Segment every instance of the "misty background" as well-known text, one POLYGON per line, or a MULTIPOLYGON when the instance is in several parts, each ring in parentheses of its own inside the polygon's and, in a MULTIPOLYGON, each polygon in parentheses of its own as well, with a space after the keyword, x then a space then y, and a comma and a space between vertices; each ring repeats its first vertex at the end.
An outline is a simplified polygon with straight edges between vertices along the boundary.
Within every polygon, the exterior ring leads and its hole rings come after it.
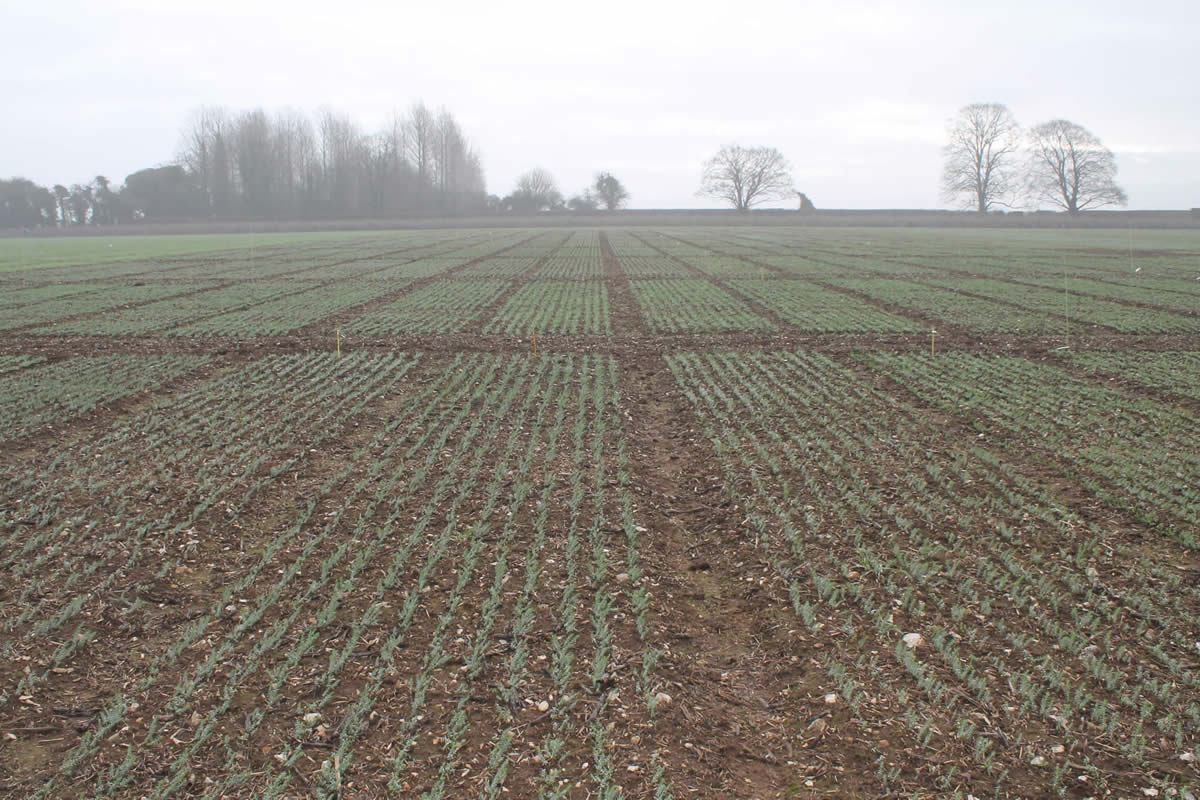
POLYGON ((0 16, 5 32, 0 68, 4 125, 0 125, 0 177, 22 176, 47 186, 89 181, 99 173, 118 183, 136 170, 172 162, 180 155, 188 122, 202 106, 226 106, 233 114, 259 107, 271 114, 290 107, 313 116, 327 109, 375 134, 418 101, 449 110, 478 156, 488 193, 506 196, 524 171, 543 166, 567 195, 584 189, 599 171, 611 171, 629 189, 632 208, 694 208, 720 205, 697 194, 703 162, 727 142, 778 148, 791 163, 794 182, 820 208, 948 208, 939 188, 947 121, 968 102, 1004 102, 1024 127, 1062 116, 1086 126, 1114 152, 1131 209, 1198 207, 1200 92, 1193 49, 1200 36, 1200 13, 1194 3, 1006 3, 989 7, 961 7, 956 3, 639 3, 569 4, 294 2, 68 2, 5 7, 0 16))

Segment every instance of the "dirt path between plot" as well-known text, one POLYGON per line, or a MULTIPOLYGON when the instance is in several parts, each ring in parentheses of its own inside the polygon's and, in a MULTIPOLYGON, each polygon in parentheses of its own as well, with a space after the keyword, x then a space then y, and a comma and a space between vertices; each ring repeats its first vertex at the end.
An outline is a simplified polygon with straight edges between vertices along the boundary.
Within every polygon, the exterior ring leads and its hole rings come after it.
POLYGON ((657 636, 667 650, 659 665, 670 700, 656 729, 656 743, 674 781, 677 797, 736 798, 787 798, 825 776, 837 782, 843 797, 870 796, 860 793, 854 765, 869 752, 839 730, 851 727, 838 708, 825 701, 827 676, 807 654, 820 647, 792 614, 789 597, 743 530, 741 511, 729 496, 697 418, 676 385, 661 354, 627 359, 622 364, 622 387, 639 522, 646 527, 644 565, 655 586, 652 607, 657 620, 657 636))

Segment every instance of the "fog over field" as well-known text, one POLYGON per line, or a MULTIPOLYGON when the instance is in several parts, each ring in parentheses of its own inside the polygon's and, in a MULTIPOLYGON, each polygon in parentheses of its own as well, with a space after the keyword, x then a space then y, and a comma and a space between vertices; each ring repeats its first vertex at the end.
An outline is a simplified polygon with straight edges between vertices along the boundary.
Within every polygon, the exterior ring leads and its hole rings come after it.
MULTIPOLYGON (((696 2, 574 4, 561 2, 455 3, 179 2, 168 4, 123 0, 98 5, 68 0, 43 4, 6 4, 0 15, 6 45, 0 49, 4 124, 0 126, 0 178, 25 177, 40 185, 86 183, 100 173, 119 185, 129 173, 176 160, 190 115, 204 106, 225 106, 234 115, 260 107, 272 115, 290 106, 312 115, 327 107, 374 134, 418 100, 451 112, 479 154, 489 195, 507 196, 525 171, 543 166, 566 196, 582 190, 601 171, 611 171, 629 188, 631 208, 710 208, 720 202, 697 194, 702 164, 724 144, 775 147, 789 160, 794 185, 820 208, 949 208, 940 186, 947 123, 967 103, 1003 103, 1024 129, 1061 117, 1085 127, 1113 152, 1130 209, 1200 207, 1196 178, 1200 173, 1200 95, 1194 53, 1200 11, 1193 2, 1054 4, 1015 1, 983 7, 942 1, 898 4, 777 2, 736 5, 696 2)), ((795 197, 768 204, 796 208, 795 197)))

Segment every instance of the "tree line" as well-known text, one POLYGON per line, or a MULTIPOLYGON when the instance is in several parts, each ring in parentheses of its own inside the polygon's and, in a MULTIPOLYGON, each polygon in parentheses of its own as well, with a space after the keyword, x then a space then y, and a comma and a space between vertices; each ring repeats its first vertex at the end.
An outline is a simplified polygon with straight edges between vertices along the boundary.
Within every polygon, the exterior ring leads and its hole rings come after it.
MULTIPOLYGON (((103 174, 86 183, 46 188, 24 179, 0 180, 0 227, 107 224, 127 221, 202 218, 237 219, 383 217, 416 214, 453 215, 466 213, 616 210, 627 204, 629 191, 611 172, 599 172, 590 185, 567 200, 548 171, 539 167, 521 174, 514 189, 504 197, 487 194, 480 157, 448 110, 435 113, 419 102, 405 112, 394 114, 382 131, 367 135, 350 117, 325 109, 313 118, 291 108, 272 115, 260 108, 236 114, 215 106, 198 110, 186 126, 176 163, 136 171, 117 187, 103 174)), ((1058 118, 1024 131, 1004 104, 977 103, 964 106, 948 124, 941 186, 944 200, 978 212, 1049 205, 1069 213, 1127 203, 1127 193, 1116 183, 1116 158, 1096 136, 1079 124, 1058 118)), ((790 164, 777 148, 726 145, 704 164, 699 195, 715 198, 741 212, 769 200, 798 199, 800 210, 814 210, 811 201, 793 187, 790 164)))
POLYGON ((120 187, 103 175, 82 183, 44 187, 22 178, 0 181, 0 227, 102 224, 133 221, 194 218, 241 219, 379 217, 413 214, 459 214, 481 212, 488 204, 481 158, 449 111, 435 111, 418 102, 404 112, 394 114, 383 129, 370 135, 348 116, 324 109, 313 118, 292 108, 271 114, 260 108, 238 113, 219 107, 200 108, 184 128, 176 163, 143 169, 128 175, 120 187))

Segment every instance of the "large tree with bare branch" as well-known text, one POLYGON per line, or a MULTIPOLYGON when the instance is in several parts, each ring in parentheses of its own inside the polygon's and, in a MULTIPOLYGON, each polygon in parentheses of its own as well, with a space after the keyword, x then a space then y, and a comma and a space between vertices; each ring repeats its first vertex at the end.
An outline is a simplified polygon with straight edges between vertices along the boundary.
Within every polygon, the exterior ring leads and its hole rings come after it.
POLYGON ((740 211, 746 211, 754 205, 770 200, 789 199, 795 196, 790 173, 791 166, 778 149, 766 147, 743 148, 737 145, 727 145, 705 163, 699 194, 720 199, 740 211))
POLYGON ((1021 133, 1019 125, 1005 105, 994 103, 965 105, 948 124, 948 142, 944 149, 945 159, 942 181, 943 198, 949 202, 959 202, 965 208, 986 212, 996 205, 1010 206, 1015 202, 1020 180, 1018 157, 1021 133))
POLYGON ((1037 126, 1029 132, 1030 160, 1028 178, 1028 189, 1032 199, 1045 201, 1069 213, 1111 205, 1126 205, 1127 194, 1116 182, 1117 167, 1113 153, 1092 133, 1078 124, 1066 120, 1058 119, 1037 126))

